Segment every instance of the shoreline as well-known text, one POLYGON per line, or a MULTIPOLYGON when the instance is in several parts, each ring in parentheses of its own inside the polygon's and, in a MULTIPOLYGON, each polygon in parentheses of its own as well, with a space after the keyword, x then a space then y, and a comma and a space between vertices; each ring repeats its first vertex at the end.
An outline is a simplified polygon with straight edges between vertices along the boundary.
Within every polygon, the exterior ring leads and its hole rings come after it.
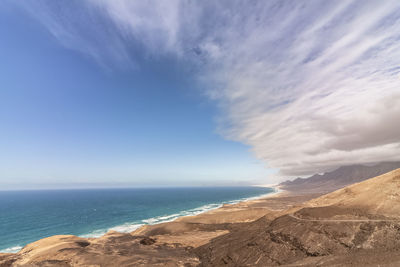
MULTIPOLYGON (((269 193, 260 195, 255 197, 248 198, 230 203, 221 204, 220 206, 195 215, 181 216, 168 222, 164 222, 151 225, 144 225, 129 234, 136 235, 146 235, 160 228, 168 228, 172 225, 187 224, 234 224, 254 221, 267 214, 279 214, 280 212, 288 207, 287 203, 281 204, 271 204, 268 202, 281 202, 280 199, 290 197, 297 199, 297 196, 292 192, 282 189, 277 185, 273 186, 269 185, 267 186, 255 185, 258 187, 265 187, 273 189, 275 191, 269 193)), ((181 232, 181 230, 177 229, 173 232, 181 232)))
MULTIPOLYGON (((148 223, 124 223, 109 228, 105 230, 103 229, 98 229, 86 234, 75 235, 80 238, 94 239, 101 238, 108 234, 113 232, 124 233, 131 233, 140 232, 141 229, 151 226, 155 226, 169 223, 195 217, 201 215, 210 214, 221 209, 228 207, 232 207, 236 205, 242 205, 247 203, 277 196, 286 191, 280 189, 278 185, 253 185, 253 187, 257 187, 270 188, 275 191, 252 197, 244 198, 228 201, 225 203, 213 203, 187 210, 182 211, 177 214, 162 215, 142 220, 144 222, 150 222, 148 223), (213 206, 208 209, 207 206, 213 206)), ((20 244, 0 250, 0 254, 15 254, 22 250, 26 245, 22 246, 20 244)), ((29 243, 27 245, 40 240, 40 239, 29 243)))
POLYGON ((143 220, 141 221, 153 221, 161 218, 162 220, 152 223, 137 224, 133 224, 127 223, 112 227, 108 229, 103 233, 97 236, 88 236, 91 234, 79 235, 78 237, 86 238, 90 239, 95 238, 100 238, 110 233, 116 232, 121 233, 127 233, 131 234, 136 233, 140 233, 142 229, 149 227, 156 227, 159 225, 182 221, 186 218, 192 218, 203 215, 210 214, 226 207, 233 207, 233 206, 260 200, 267 198, 278 196, 281 192, 282 193, 287 191, 280 189, 278 185, 273 186, 261 185, 254 185, 254 187, 259 187, 270 188, 276 191, 257 196, 245 198, 234 200, 229 201, 225 203, 213 203, 180 212, 181 213, 193 213, 191 214, 180 214, 162 215, 155 217, 143 220), (117 231, 122 228, 125 224, 127 228, 136 228, 129 231, 117 231), (209 208, 204 209, 204 207, 210 206, 215 205, 217 206, 209 208))
MULTIPOLYGON (((70 235, 56 235, 41 239, 27 245, 18 253, 0 254, 0 262, 16 260, 20 264, 46 262, 50 260, 58 264, 66 261, 85 262, 89 265, 120 266, 125 266, 127 260, 140 266, 151 266, 163 262, 168 262, 176 264, 168 266, 182 266, 182 263, 186 263, 190 266, 198 266, 201 261, 198 254, 206 246, 213 246, 213 242, 218 238, 227 238, 236 233, 248 228, 250 230, 273 220, 294 210, 298 210, 304 202, 315 197, 310 195, 297 195, 293 192, 287 192, 277 187, 273 187, 270 193, 235 201, 235 203, 223 204, 216 208, 190 216, 180 216, 172 221, 142 226, 133 232, 118 232, 112 230, 97 238, 86 238, 70 235)), ((63 265, 50 265, 54 266, 65 266, 63 265)))

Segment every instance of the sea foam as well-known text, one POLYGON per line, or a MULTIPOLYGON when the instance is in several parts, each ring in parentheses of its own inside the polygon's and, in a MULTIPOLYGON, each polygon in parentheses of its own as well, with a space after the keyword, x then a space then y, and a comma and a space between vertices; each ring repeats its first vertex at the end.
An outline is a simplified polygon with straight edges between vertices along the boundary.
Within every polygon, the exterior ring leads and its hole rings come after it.
MULTIPOLYGON (((150 218, 126 223, 108 228, 95 230, 86 234, 80 235, 80 237, 87 238, 97 238, 102 236, 109 231, 115 231, 125 233, 133 232, 142 226, 147 225, 151 225, 168 222, 174 221, 178 218, 186 216, 193 216, 213 210, 221 207, 225 204, 236 204, 240 202, 259 199, 274 194, 279 193, 280 190, 272 187, 274 191, 269 193, 253 197, 243 198, 238 199, 219 203, 213 203, 205 205, 195 208, 181 211, 180 213, 166 214, 150 218)), ((16 253, 22 249, 22 246, 14 246, 0 251, 0 253, 16 253)))
POLYGON ((178 218, 186 216, 193 216, 213 210, 221 207, 225 204, 236 204, 240 202, 254 200, 262 198, 274 194, 279 193, 279 189, 274 188, 274 192, 269 193, 253 197, 243 198, 238 199, 219 203, 213 203, 205 205, 195 208, 187 210, 182 211, 178 213, 170 214, 165 214, 163 215, 128 223, 126 223, 109 228, 96 230, 84 235, 80 235, 80 237, 89 238, 95 238, 100 237, 105 234, 109 231, 115 231, 123 233, 127 233, 132 232, 145 225, 152 225, 174 221, 178 218))
POLYGON ((0 253, 16 253, 20 251, 23 247, 21 246, 15 246, 13 247, 7 248, 3 250, 0 250, 0 253))

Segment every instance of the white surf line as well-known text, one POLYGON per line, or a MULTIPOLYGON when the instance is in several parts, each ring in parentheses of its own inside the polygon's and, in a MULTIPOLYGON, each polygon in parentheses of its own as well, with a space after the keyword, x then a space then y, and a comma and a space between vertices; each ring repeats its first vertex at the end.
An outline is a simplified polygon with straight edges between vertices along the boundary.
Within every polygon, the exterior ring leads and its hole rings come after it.
POLYGON ((86 238, 98 238, 104 235, 111 230, 123 233, 130 233, 136 230, 145 225, 155 225, 174 221, 179 218, 190 216, 194 216, 208 212, 214 210, 221 208, 225 204, 237 204, 243 202, 250 201, 269 196, 277 193, 277 189, 274 188, 275 192, 271 192, 264 194, 251 197, 236 199, 228 201, 224 201, 219 203, 211 203, 207 204, 194 208, 186 210, 180 211, 179 213, 162 215, 157 216, 135 222, 130 223, 130 222, 108 228, 98 229, 91 232, 85 234, 79 235, 79 237, 86 238))
POLYGON ((21 246, 13 246, 15 247, 10 247, 3 250, 0 250, 0 253, 16 253, 20 251, 23 247, 21 246))

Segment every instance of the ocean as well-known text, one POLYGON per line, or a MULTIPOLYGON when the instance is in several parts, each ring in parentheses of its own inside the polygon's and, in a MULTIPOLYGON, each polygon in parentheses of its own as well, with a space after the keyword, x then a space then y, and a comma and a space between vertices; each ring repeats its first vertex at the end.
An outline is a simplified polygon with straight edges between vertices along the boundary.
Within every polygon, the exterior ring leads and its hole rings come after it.
POLYGON ((110 230, 114 230, 122 232, 131 232, 143 225, 171 221, 181 216, 194 215, 229 204, 258 197, 275 192, 273 188, 257 187, 195 187, 193 188, 155 188, 111 189, 59 190, 5 191, 0 191, 0 252, 18 252, 23 246, 36 240, 54 235, 69 234, 85 237, 98 237, 110 230))

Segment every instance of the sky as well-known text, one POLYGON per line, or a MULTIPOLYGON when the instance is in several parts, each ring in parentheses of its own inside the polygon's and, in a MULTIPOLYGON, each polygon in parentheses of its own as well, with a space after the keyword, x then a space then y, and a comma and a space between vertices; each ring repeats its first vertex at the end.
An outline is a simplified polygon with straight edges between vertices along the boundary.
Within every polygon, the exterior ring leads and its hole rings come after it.
POLYGON ((28 187, 141 186, 161 186, 271 184, 290 178, 328 171, 343 165, 400 160, 400 3, 396 1, 319 1, 216 1, 48 0, 6 1, 0 2, 0 186, 4 188, 28 187))

